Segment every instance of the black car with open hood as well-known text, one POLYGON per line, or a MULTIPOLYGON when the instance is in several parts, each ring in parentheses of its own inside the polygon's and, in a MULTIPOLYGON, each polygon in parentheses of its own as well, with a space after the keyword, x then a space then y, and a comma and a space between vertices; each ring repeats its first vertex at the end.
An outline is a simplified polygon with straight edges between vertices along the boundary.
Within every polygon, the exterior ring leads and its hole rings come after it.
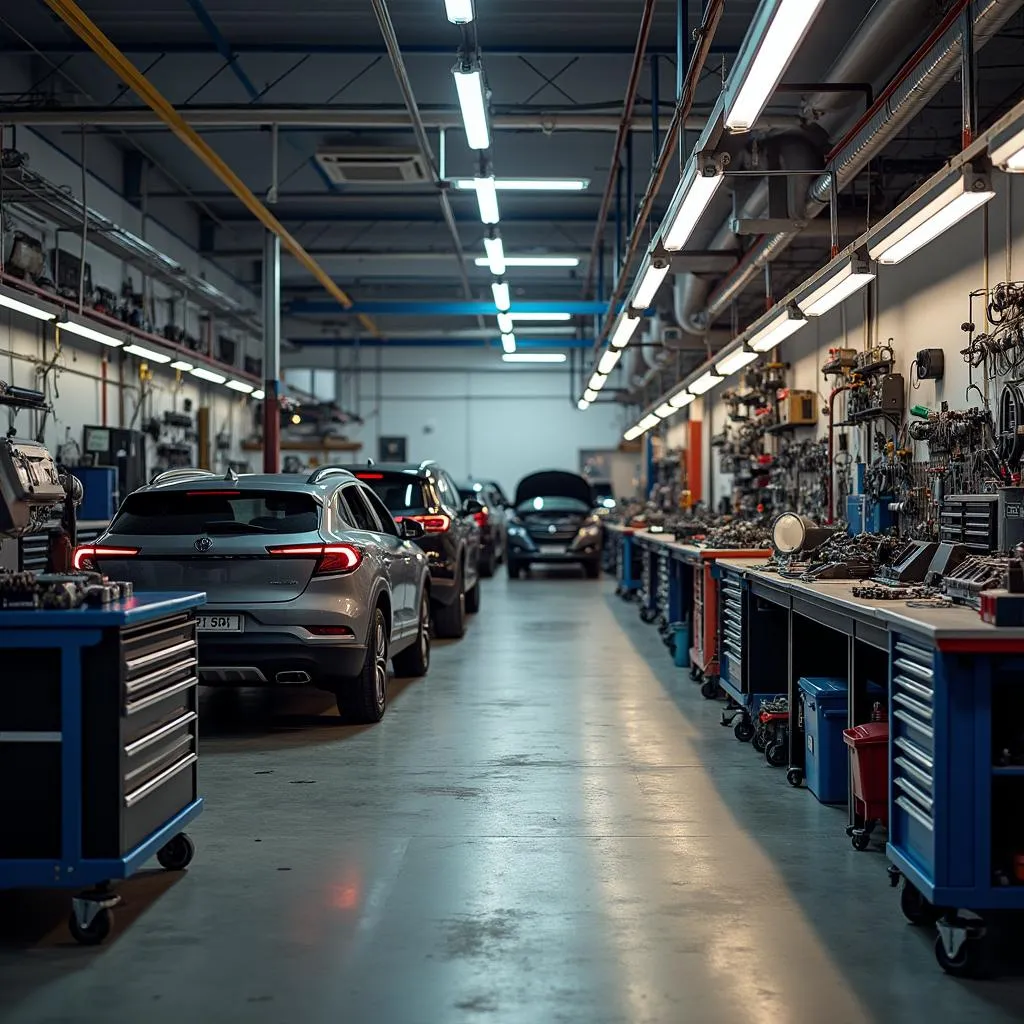
POLYGON ((513 512, 508 522, 507 568, 511 578, 516 578, 533 563, 562 564, 581 564, 588 578, 599 576, 602 538, 601 524, 595 513, 592 489, 588 481, 579 474, 556 470, 547 470, 531 474, 520 481, 516 489, 513 512))

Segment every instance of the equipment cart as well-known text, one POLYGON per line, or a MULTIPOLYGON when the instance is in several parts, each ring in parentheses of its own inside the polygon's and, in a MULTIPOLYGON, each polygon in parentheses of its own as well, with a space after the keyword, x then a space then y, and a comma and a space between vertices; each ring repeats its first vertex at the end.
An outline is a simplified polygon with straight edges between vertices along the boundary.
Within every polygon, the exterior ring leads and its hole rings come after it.
POLYGON ((195 848, 183 829, 202 809, 197 790, 197 648, 194 610, 206 601, 203 593, 145 593, 106 605, 65 610, 0 611, 0 774, 0 888, 54 887, 79 889, 72 901, 70 932, 80 943, 97 944, 108 935, 118 897, 110 888, 110 882, 129 877, 154 855, 166 870, 182 870, 191 861, 195 848))

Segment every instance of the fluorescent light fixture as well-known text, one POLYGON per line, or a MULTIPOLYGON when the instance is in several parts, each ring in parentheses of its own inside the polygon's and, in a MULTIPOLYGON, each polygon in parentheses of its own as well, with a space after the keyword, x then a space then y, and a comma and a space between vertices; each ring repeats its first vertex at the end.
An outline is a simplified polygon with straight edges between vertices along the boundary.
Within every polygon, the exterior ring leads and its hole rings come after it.
POLYGON ((694 395, 703 395, 725 379, 723 377, 709 370, 686 387, 694 395))
POLYGON ((583 397, 588 403, 592 403, 598 399, 599 392, 589 388, 588 388, 583 392, 583 397))
POLYGON ((670 405, 677 409, 681 409, 688 405, 696 399, 696 395, 686 390, 682 390, 670 396, 668 400, 670 405))
POLYGON ((482 67, 461 63, 452 68, 468 146, 474 150, 484 150, 490 147, 490 133, 488 124, 484 81, 482 67))
POLYGON ((508 353, 514 353, 516 350, 516 339, 514 333, 503 333, 501 336, 501 341, 503 352, 508 353))
POLYGON ((1015 129, 1008 133, 1002 133, 994 139, 990 151, 991 163, 1008 173, 1024 173, 1024 128, 1015 129))
POLYGON ((474 15, 473 0, 445 0, 445 10, 448 21, 457 25, 466 24, 473 21, 474 15))
MULTIPOLYGON (((590 183, 589 179, 575 178, 525 178, 521 179, 496 179, 496 186, 497 190, 514 191, 583 191, 587 189, 590 183)), ((456 189, 463 190, 473 189, 473 179, 454 179, 452 183, 456 189)))
POLYGON ((958 176, 957 180, 898 226, 885 230, 880 239, 869 246, 869 255, 880 263, 888 265, 899 263, 992 199, 995 195, 986 176, 970 172, 958 176))
POLYGON ((177 360, 171 363, 171 368, 177 370, 184 372, 190 371, 194 368, 194 364, 188 362, 183 360, 177 360))
POLYGON ((800 309, 791 303, 783 310, 783 314, 773 319, 750 338, 749 344, 751 349, 758 353, 765 353, 775 348, 784 340, 805 326, 807 321, 800 309))
POLYGON ((226 383, 226 387, 232 390, 245 394, 251 394, 254 390, 253 386, 245 382, 234 380, 228 380, 226 383))
POLYGON ((660 423, 660 417, 653 413, 651 413, 640 420, 637 425, 641 430, 642 433, 647 431, 660 423))
POLYGON ((476 178, 476 193, 481 221, 485 224, 495 224, 499 222, 500 216, 493 176, 476 178))
POLYGON ((776 88, 822 4, 822 0, 776 0, 761 5, 747 38, 758 40, 751 55, 743 45, 726 86, 726 109, 724 123, 729 132, 745 132, 751 130, 776 88))
POLYGON ((166 364, 170 362, 172 357, 160 352, 155 351, 133 343, 124 347, 124 352, 158 364, 166 364))
POLYGON ((609 339, 610 346, 614 349, 622 349, 626 347, 639 325, 639 318, 630 316, 623 311, 609 339))
POLYGON ((663 230, 662 244, 665 250, 678 251, 684 248, 698 222, 723 181, 723 174, 716 171, 709 175, 699 173, 695 164, 690 176, 684 176, 670 205, 663 230))
POLYGON ((622 353, 620 349, 607 349, 602 355, 597 366, 597 372, 606 376, 612 372, 618 363, 622 353))
POLYGON ((582 398, 577 402, 577 407, 580 411, 584 411, 589 407, 590 403, 586 399, 582 398))
POLYGON ((477 260, 477 265, 485 265, 490 267, 492 273, 497 276, 502 276, 505 272, 507 266, 501 237, 484 238, 484 245, 487 256, 484 260, 477 260))
POLYGON ((496 308, 500 312, 508 312, 510 308, 510 296, 508 282, 500 281, 496 281, 491 284, 492 294, 496 308))
POLYGON ((753 361, 758 357, 758 353, 741 347, 715 364, 715 371, 724 377, 728 377, 753 361))
POLYGON ((511 334, 514 330, 514 325, 512 317, 507 313, 498 313, 497 320, 499 331, 504 334, 511 334))
POLYGON ((2 289, 0 293, 0 305, 6 308, 40 320, 51 321, 56 319, 57 314, 47 310, 30 304, 18 298, 7 289, 2 289))
POLYGON ((811 292, 805 299, 799 301, 798 305, 803 313, 808 316, 820 316, 832 309, 853 294, 869 284, 876 276, 866 261, 853 257, 844 261, 838 272, 832 275, 811 292))
POLYGON ((190 371, 190 373, 200 379, 217 384, 224 384, 227 378, 225 376, 200 366, 197 366, 190 371))
POLYGON ((634 426, 625 431, 622 438, 627 441, 632 441, 638 438, 643 432, 639 425, 634 425, 634 426))
POLYGON ((633 293, 629 301, 629 306, 633 309, 639 311, 647 310, 670 269, 670 262, 664 258, 652 258, 648 259, 634 287, 633 293))
POLYGON ((598 392, 602 390, 606 382, 607 376, 595 371, 592 375, 588 382, 588 387, 592 390, 598 392))
POLYGON ((568 357, 563 353, 538 353, 516 352, 514 353, 505 353, 502 357, 504 362, 529 363, 564 363, 568 357))
MULTIPOLYGON (((504 266, 522 268, 577 268, 581 262, 578 257, 562 256, 504 256, 504 266)), ((491 262, 488 257, 476 257, 475 264, 480 267, 489 266, 491 262)))
POLYGON ((119 348, 123 346, 123 340, 71 319, 67 316, 57 321, 57 327, 63 330, 113 348, 119 348))
POLYGON ((664 419, 676 413, 678 410, 669 403, 665 402, 658 406, 654 411, 654 415, 660 419, 658 420, 664 419))
POLYGON ((259 401, 263 401, 265 398, 265 393, 263 389, 258 389, 253 391, 250 397, 254 400, 259 401))
POLYGON ((524 322, 562 322, 572 320, 572 314, 567 312, 518 312, 512 311, 510 315, 513 321, 524 322))

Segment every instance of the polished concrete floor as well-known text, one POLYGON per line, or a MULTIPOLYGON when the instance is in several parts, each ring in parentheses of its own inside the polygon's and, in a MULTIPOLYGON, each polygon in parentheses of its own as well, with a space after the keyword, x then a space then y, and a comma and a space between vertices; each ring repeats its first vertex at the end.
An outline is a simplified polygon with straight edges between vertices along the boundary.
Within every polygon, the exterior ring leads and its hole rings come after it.
POLYGON ((320 695, 293 693, 277 698, 219 693, 205 699, 201 782, 208 806, 193 830, 199 855, 184 876, 151 872, 126 884, 115 936, 101 949, 76 948, 63 928, 67 898, 57 894, 0 894, 0 1020, 14 1022, 353 1024, 738 1022, 800 1024, 906 1021, 998 1022, 1024 1019, 1024 982, 962 983, 943 976, 933 961, 930 936, 903 923, 881 853, 855 853, 843 835, 846 813, 820 806, 717 724, 718 709, 670 662, 654 631, 603 582, 541 577, 510 584, 503 576, 485 583, 483 607, 463 642, 439 645, 427 680, 395 683, 384 723, 365 729, 340 727, 320 695))

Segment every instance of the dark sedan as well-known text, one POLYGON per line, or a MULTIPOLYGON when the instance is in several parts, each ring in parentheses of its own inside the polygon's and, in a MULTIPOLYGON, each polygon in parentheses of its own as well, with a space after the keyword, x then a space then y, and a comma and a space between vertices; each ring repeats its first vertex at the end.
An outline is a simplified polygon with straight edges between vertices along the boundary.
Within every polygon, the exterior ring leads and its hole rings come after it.
POLYGON ((481 576, 490 577, 494 575, 497 565, 504 560, 506 553, 506 532, 507 502, 496 486, 488 482, 478 481, 464 483, 459 486, 459 492, 464 501, 477 501, 484 507, 474 514, 474 518, 480 528, 481 534, 479 565, 481 576))
POLYGON ((580 564, 588 578, 599 577, 602 542, 602 526, 594 510, 594 499, 589 482, 578 474, 562 471, 544 471, 525 477, 517 486, 513 511, 507 526, 507 567, 510 578, 515 579, 533 563, 560 564, 580 564))

